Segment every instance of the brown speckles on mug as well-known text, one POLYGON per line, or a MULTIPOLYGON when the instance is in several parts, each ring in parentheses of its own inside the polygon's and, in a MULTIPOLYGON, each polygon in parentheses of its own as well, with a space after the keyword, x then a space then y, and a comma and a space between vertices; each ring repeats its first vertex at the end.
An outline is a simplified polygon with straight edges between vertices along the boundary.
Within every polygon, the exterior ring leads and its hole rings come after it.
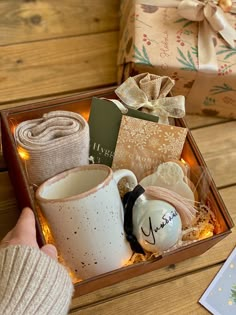
POLYGON ((122 267, 124 263, 131 257, 132 253, 131 249, 125 237, 123 227, 123 209, 117 186, 117 182, 122 178, 126 176, 133 184, 137 183, 134 174, 127 170, 120 170, 114 173, 110 168, 104 165, 91 164, 90 166, 79 167, 72 170, 66 171, 64 175, 60 174, 55 178, 45 182, 36 192, 36 198, 40 204, 41 208, 51 227, 58 250, 62 253, 63 259, 69 268, 74 271, 80 279, 85 279, 122 267))

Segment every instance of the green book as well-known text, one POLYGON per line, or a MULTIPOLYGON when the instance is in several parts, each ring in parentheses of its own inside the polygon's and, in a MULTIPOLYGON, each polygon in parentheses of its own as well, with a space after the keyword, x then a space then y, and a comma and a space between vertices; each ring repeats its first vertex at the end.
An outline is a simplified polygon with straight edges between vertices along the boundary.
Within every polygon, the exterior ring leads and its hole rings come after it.
MULTIPOLYGON (((103 164, 107 165, 111 167, 113 159, 118 136, 121 120, 123 115, 121 111, 115 104, 108 100, 99 98, 93 97, 91 105, 91 109, 89 118, 88 122, 90 130, 90 155, 93 159, 94 163, 99 164, 103 164)), ((158 117, 149 114, 141 111, 128 108, 128 110, 125 115, 149 121, 158 122, 158 117)))

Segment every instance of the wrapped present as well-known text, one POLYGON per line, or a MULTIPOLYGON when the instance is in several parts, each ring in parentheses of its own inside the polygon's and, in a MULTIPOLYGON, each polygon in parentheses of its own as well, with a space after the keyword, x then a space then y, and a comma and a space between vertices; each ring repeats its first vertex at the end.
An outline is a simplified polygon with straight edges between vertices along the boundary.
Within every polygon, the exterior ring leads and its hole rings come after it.
POLYGON ((171 0, 137 0, 132 1, 124 0, 121 6, 121 34, 118 58, 119 70, 119 82, 125 80, 128 76, 145 72, 169 76, 175 80, 175 85, 172 91, 174 95, 184 95, 186 99, 186 109, 187 113, 207 114, 221 117, 236 118, 236 99, 235 95, 236 89, 236 50, 235 46, 236 34, 235 28, 236 22, 236 9, 229 4, 225 6, 225 1, 171 0))

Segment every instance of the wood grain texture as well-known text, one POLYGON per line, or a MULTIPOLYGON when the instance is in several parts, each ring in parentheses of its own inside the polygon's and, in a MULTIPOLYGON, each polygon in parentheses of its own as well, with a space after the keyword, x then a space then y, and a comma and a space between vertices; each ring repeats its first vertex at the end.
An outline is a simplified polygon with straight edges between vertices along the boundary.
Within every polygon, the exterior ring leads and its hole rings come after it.
MULTIPOLYGON (((0 8, 0 108, 13 107, 38 99, 53 98, 79 91, 116 83, 117 77, 116 58, 118 47, 119 11, 119 0, 85 1, 70 0, 66 1, 46 0, 1 0, 0 8)), ((139 315, 147 314, 196 315, 209 314, 197 302, 235 245, 236 231, 235 226, 230 235, 205 253, 177 264, 166 267, 91 293, 72 300, 71 314, 85 315, 90 314, 103 315, 110 314, 139 315)), ((236 222, 236 174, 232 168, 236 161, 236 135, 235 130, 236 122, 229 122, 220 118, 205 116, 187 115, 186 120, 189 127, 193 129, 193 135, 218 187, 225 187, 220 193, 234 221, 236 222)), ((7 172, 0 172, 0 239, 13 227, 19 215, 12 186, 7 172)))
MULTIPOLYGON (((217 244, 205 253, 201 255, 167 267, 127 280, 110 287, 104 288, 72 300, 72 308, 84 307, 92 303, 96 303, 102 300, 111 299, 118 295, 122 295, 147 287, 159 284, 163 282, 170 281, 174 278, 184 276, 185 273, 195 272, 199 269, 203 269, 215 264, 223 262, 235 246, 236 228, 234 227, 231 234, 226 238, 217 244)), ((236 211, 235 207, 236 199, 236 186, 234 186, 220 191, 222 197, 234 222, 236 222, 236 211)))
POLYGON ((80 1, 74 0, 63 1, 51 0, 2 0, 0 2, 0 45, 7 45, 11 44, 49 39, 54 38, 104 32, 118 30, 119 28, 119 0, 102 0, 104 1, 84 0, 80 1))
POLYGON ((14 190, 12 185, 7 171, 3 172, 0 172, 0 200, 8 200, 14 198, 14 190))
POLYGON ((8 175, 8 172, 0 172, 0 241, 5 235, 15 224, 18 218, 19 214, 13 188, 8 175))
POLYGON ((123 295, 102 303, 98 303, 92 306, 87 306, 80 310, 72 312, 69 314, 80 315, 88 315, 92 314, 101 315, 119 314, 130 315, 155 315, 159 314, 178 315, 196 315, 209 314, 198 302, 199 299, 222 265, 218 265, 192 274, 186 274, 185 276, 171 279, 167 282, 157 284, 153 286, 138 291, 133 293, 123 295))
POLYGON ((193 130, 192 133, 201 152, 212 175, 215 182, 218 187, 222 187, 234 184, 236 183, 236 174, 235 170, 236 160, 236 121, 232 121, 222 124, 220 124, 193 130))
POLYGON ((197 128, 211 125, 225 122, 228 120, 226 119, 220 118, 212 116, 208 116, 192 115, 188 115, 188 113, 185 117, 185 121, 186 121, 189 128, 191 129, 195 129, 197 128))
POLYGON ((46 42, 37 42, 33 43, 2 47, 0 51, 0 105, 18 100, 40 97, 59 94, 70 91, 78 91, 111 84, 116 82, 116 57, 118 41, 118 32, 109 32, 106 33, 54 40, 46 42))

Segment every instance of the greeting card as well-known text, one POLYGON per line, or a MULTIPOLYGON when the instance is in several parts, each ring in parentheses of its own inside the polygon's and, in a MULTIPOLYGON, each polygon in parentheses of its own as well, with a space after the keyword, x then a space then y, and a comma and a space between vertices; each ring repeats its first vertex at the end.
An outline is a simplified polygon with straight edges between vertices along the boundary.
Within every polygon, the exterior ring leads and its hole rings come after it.
POLYGON ((95 163, 101 164, 105 164, 111 167, 115 149, 122 116, 125 115, 135 117, 141 119, 153 121, 157 122, 159 118, 156 116, 137 110, 131 108, 127 108, 126 112, 122 112, 114 103, 110 101, 105 99, 101 99, 94 97, 92 101, 90 114, 88 122, 90 130, 90 156, 92 156, 95 163))
POLYGON ((180 159, 180 158, 187 133, 187 129, 170 125, 164 125, 149 121, 142 120, 127 116, 123 116, 121 122, 114 155, 112 166, 113 169, 120 169, 124 168, 129 169, 134 172, 138 180, 139 180, 151 173, 157 168, 160 163, 170 159, 180 159))
POLYGON ((200 299, 199 302, 201 304, 214 315, 236 315, 236 247, 230 255, 210 285, 200 299))

